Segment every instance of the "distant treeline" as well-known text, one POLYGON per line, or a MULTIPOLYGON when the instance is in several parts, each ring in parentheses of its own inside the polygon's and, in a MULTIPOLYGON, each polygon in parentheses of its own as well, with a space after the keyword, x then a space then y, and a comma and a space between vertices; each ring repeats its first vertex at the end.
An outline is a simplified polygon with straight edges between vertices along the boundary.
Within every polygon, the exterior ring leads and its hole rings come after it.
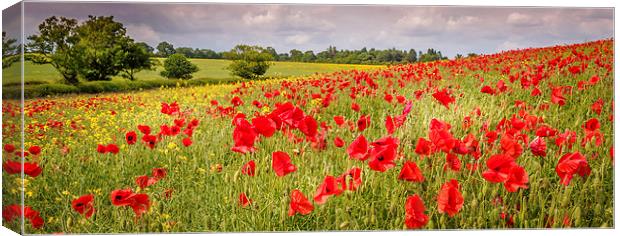
MULTIPOLYGON (((365 47, 359 50, 339 50, 333 46, 329 46, 326 50, 316 53, 312 50, 304 51, 293 49, 286 53, 279 53, 272 47, 265 47, 266 51, 271 55, 275 61, 310 62, 347 64, 396 64, 401 63, 424 62, 449 59, 442 55, 441 51, 430 48, 424 52, 413 49, 407 50, 399 50, 395 48, 382 50, 373 48, 368 49, 365 47)), ((154 48, 145 44, 147 51, 155 56, 166 57, 172 54, 177 53, 183 54, 189 58, 222 59, 227 59, 225 52, 219 52, 209 49, 205 49, 185 47, 180 47, 176 48, 171 44, 167 42, 161 42, 154 48)), ((476 54, 471 53, 467 56, 475 56, 476 54)), ((458 58, 463 56, 457 55, 458 58)))

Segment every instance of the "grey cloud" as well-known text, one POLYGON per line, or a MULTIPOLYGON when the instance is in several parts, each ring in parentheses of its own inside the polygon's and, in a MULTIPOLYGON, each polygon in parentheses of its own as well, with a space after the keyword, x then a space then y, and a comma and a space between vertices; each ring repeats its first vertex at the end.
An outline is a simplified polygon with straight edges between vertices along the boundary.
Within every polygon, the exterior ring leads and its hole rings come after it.
POLYGON ((175 45, 226 50, 240 43, 273 46, 279 52, 287 52, 292 49, 321 51, 332 45, 341 49, 376 48, 392 48, 424 50, 431 47, 441 50, 445 55, 452 56, 470 52, 491 53, 512 47, 545 46, 557 44, 575 43, 613 36, 613 8, 539 8, 507 7, 444 7, 422 6, 356 5, 232 4, 201 4, 103 3, 70 3, 26 2, 24 20, 26 35, 36 33, 36 26, 44 19, 53 15, 65 16, 84 20, 89 15, 112 15, 126 26, 129 34, 137 40, 144 41, 154 46, 160 41, 169 41, 175 45))

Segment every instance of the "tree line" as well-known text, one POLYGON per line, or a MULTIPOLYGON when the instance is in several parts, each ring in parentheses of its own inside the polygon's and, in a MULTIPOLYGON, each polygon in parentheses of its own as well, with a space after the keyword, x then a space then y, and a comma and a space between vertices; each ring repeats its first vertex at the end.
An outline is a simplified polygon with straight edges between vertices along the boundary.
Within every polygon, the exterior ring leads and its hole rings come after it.
MULTIPOLYGON (((448 59, 448 58, 442 55, 441 51, 430 48, 424 52, 413 49, 407 50, 400 50, 393 48, 384 50, 372 48, 368 49, 365 47, 358 50, 339 50, 333 46, 329 46, 326 50, 316 53, 311 50, 302 51, 297 49, 293 49, 286 53, 279 53, 272 47, 265 47, 264 50, 271 55, 274 61, 307 62, 327 63, 350 64, 393 64, 404 63, 425 62, 448 59)), ((166 57, 173 54, 178 53, 182 54, 189 58, 218 59, 227 59, 225 55, 228 51, 219 52, 209 49, 205 49, 186 47, 180 47, 176 48, 170 43, 165 41, 159 43, 156 47, 158 53, 154 53, 154 48, 147 45, 151 50, 152 56, 166 57)))

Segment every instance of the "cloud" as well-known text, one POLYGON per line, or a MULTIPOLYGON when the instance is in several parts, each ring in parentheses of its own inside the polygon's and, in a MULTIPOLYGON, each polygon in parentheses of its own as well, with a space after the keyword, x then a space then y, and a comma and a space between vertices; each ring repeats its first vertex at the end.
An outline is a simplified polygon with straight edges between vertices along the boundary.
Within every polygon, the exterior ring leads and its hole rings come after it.
POLYGON ((275 15, 270 11, 265 12, 267 13, 261 14, 254 14, 251 12, 246 13, 243 17, 243 20, 245 24, 250 26, 261 25, 270 24, 276 21, 277 19, 275 15))
POLYGON ((311 38, 311 37, 305 34, 295 34, 297 35, 293 35, 286 37, 285 41, 288 43, 294 44, 297 45, 302 45, 309 42, 311 38))
POLYGON ((489 53, 513 47, 524 47, 574 43, 604 38, 613 37, 613 8, 568 8, 546 7, 534 8, 512 7, 434 6, 352 5, 272 4, 255 4, 179 3, 171 4, 149 3, 108 3, 26 2, 25 29, 26 36, 35 33, 37 25, 44 19, 52 15, 63 16, 84 20, 89 15, 112 15, 126 26, 129 34, 137 40, 154 44, 165 40, 177 46, 208 48, 218 51, 228 50, 238 44, 256 44, 273 47, 279 52, 286 52, 292 49, 321 51, 331 45, 341 49, 358 49, 362 47, 382 49, 391 48, 424 50, 428 48, 440 49, 444 55, 451 56, 470 52, 489 53))
POLYGON ((161 40, 159 33, 154 30, 151 26, 144 24, 134 24, 130 23, 125 25, 128 35, 129 35, 137 41, 147 42, 150 43, 154 44, 160 42, 161 40))
POLYGON ((531 16, 526 14, 522 14, 517 12, 512 12, 506 19, 506 23, 510 25, 521 27, 527 27, 536 26, 540 25, 542 21, 531 16))

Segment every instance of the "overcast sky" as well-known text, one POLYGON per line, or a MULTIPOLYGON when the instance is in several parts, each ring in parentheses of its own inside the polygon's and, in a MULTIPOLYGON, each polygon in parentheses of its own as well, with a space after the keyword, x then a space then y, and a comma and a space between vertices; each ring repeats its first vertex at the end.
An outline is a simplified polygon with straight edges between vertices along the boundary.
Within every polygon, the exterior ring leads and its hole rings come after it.
MULTIPOLYGON (((613 37, 613 8, 536 8, 492 7, 455 7, 352 5, 278 5, 200 4, 100 3, 61 3, 25 2, 24 33, 29 35, 37 32, 37 25, 46 18, 55 15, 85 20, 89 15, 112 15, 126 27, 129 35, 138 41, 144 41, 154 47, 161 41, 171 42, 176 47, 184 46, 213 49, 217 51, 227 50, 238 44, 255 44, 274 47, 279 53, 293 49, 321 51, 332 45, 340 49, 359 49, 363 47, 380 49, 391 48, 424 50, 431 47, 441 50, 443 54, 452 57, 457 53, 464 54, 471 52, 482 53, 493 53, 501 50, 575 43, 613 37)), ((3 12, 3 28, 10 35, 18 34, 19 22, 10 18, 18 18, 19 12, 8 9, 3 12)))

